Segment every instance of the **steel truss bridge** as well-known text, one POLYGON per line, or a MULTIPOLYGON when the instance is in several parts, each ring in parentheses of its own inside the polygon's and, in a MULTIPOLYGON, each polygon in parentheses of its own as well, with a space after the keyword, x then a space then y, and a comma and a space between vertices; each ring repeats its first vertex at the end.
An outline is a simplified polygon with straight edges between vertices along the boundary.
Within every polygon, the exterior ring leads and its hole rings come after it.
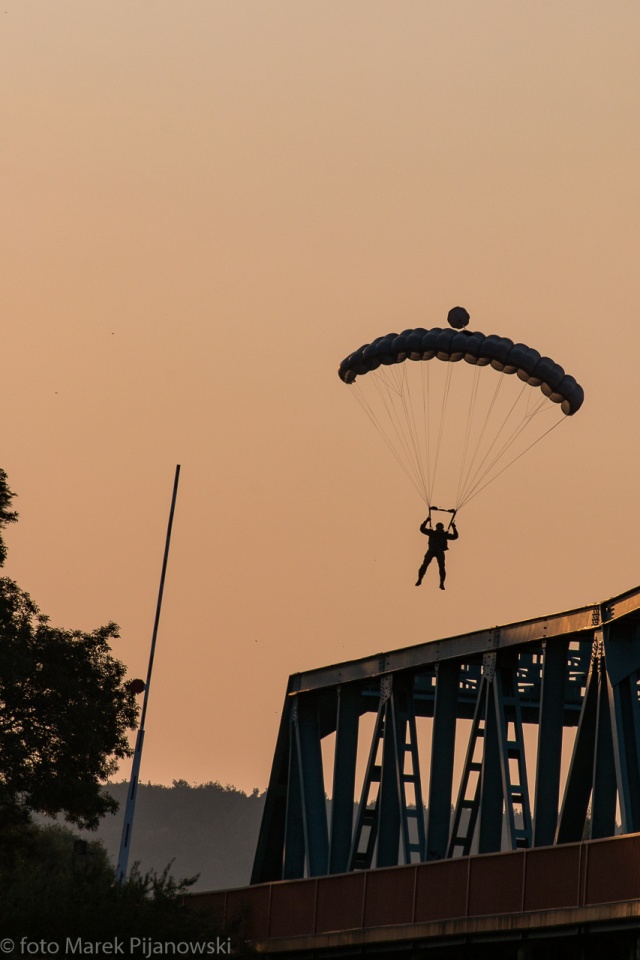
POLYGON ((604 603, 398 650, 372 657, 293 675, 289 681, 251 883, 322 875, 464 855, 571 842, 615 835, 618 799, 623 833, 640 832, 640 706, 638 696, 640 661, 640 593, 640 588, 604 603), (353 821, 359 722, 368 711, 376 715, 357 816, 353 821), (453 793, 456 726, 461 719, 472 720, 457 798, 453 793), (416 721, 417 717, 432 717, 431 757, 427 783, 420 768, 416 721), (330 818, 327 812, 321 742, 335 732, 330 818), (524 725, 536 724, 535 797, 531 802, 524 725), (567 727, 577 727, 570 767, 561 795, 562 736, 567 727), (422 813, 424 800, 428 809, 426 830, 422 813))
MULTIPOLYGON (((366 923, 360 905, 347 917, 340 893, 333 892, 335 919, 327 905, 321 931, 325 937, 333 930, 344 950, 348 943, 371 944, 390 941, 384 905, 394 902, 411 872, 413 913, 404 911, 405 926, 416 925, 417 878, 458 875, 467 892, 466 907, 451 905, 460 894, 454 882, 440 918, 459 926, 438 937, 470 937, 470 877, 483 874, 478 864, 494 863, 479 889, 484 898, 482 931, 487 933, 487 916, 505 917, 504 903, 495 891, 518 887, 527 870, 543 869, 536 882, 548 888, 551 925, 597 922, 584 887, 585 855, 575 853, 575 895, 551 895, 569 851, 597 848, 618 851, 608 866, 619 875, 611 887, 611 903, 627 904, 619 917, 609 904, 606 922, 640 926, 639 881, 621 888, 624 838, 597 843, 616 836, 640 833, 640 587, 605 602, 295 674, 289 678, 252 876, 242 903, 263 903, 253 939, 268 954, 279 929, 277 955, 291 953, 276 917, 265 920, 264 890, 269 889, 270 906, 288 890, 289 915, 303 889, 358 888, 356 903, 364 902, 361 886, 374 890, 384 876, 393 878, 366 923), (323 740, 333 744, 332 763, 323 762, 323 740), (419 739, 430 726, 430 748, 419 739)), ((338 955, 305 951, 318 947, 318 902, 301 926, 295 926, 291 950, 302 956, 338 955)), ((516 896, 519 938, 526 935, 524 886, 516 896)), ((429 922, 428 909, 419 936, 429 946, 429 922)), ((595 907, 607 901, 600 876, 598 891, 595 907)))

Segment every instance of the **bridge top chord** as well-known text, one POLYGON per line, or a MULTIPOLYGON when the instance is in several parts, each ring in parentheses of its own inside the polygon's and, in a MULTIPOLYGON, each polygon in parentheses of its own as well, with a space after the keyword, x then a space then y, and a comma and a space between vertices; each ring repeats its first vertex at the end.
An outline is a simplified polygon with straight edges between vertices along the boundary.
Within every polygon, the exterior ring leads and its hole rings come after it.
POLYGON ((357 659, 291 674, 288 692, 297 693, 331 687, 344 683, 378 677, 385 674, 437 663, 443 660, 491 652, 496 649, 543 641, 557 637, 584 634, 605 623, 620 620, 640 618, 640 586, 607 600, 555 614, 537 617, 410 646, 357 659))

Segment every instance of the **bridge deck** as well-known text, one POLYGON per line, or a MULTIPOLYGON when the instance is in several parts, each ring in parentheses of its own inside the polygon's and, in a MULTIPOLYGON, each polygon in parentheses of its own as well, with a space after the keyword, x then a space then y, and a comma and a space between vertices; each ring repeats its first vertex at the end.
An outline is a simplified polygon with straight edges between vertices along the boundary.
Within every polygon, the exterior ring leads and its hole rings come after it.
POLYGON ((225 926, 240 921, 242 931, 259 953, 270 957, 352 955, 402 956, 405 951, 425 950, 457 942, 470 942, 498 938, 519 941, 600 928, 628 930, 637 939, 640 928, 640 833, 621 837, 551 847, 458 858, 338 875, 262 884, 233 890, 194 894, 189 898, 195 907, 213 912, 225 926))

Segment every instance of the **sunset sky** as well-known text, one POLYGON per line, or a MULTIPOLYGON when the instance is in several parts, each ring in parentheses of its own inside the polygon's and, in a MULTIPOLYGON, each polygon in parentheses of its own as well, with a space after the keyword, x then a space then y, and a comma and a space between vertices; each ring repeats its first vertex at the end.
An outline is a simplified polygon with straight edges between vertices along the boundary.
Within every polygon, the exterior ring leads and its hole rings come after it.
POLYGON ((122 627, 115 653, 135 676, 145 675, 175 464, 183 466, 140 778, 156 782, 220 780, 246 790, 266 787, 288 674, 293 672, 602 600, 640 583, 638 482, 640 138, 639 6, 635 0, 535 0, 102 0, 5 0, 0 8, 3 378, 2 456, 22 519, 9 531, 6 569, 57 626, 89 630, 113 619, 122 627), (433 569, 420 591, 413 586, 426 543, 418 530, 425 508, 336 374, 339 362, 353 349, 389 331, 442 325, 456 303, 468 308, 472 327, 527 343, 561 363, 585 388, 585 406, 460 513, 460 539, 449 552, 447 591, 440 593, 433 569))

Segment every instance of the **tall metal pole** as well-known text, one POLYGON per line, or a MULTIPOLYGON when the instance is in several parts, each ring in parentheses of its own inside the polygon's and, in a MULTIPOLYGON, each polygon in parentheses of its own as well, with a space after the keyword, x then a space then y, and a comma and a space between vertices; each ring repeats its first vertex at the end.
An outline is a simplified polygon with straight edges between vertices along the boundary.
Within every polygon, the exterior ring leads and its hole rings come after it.
POLYGON ((150 687, 164 587, 178 487, 180 471, 180 465, 176 465, 175 476, 165 546, 155 618, 140 722, 137 734, 126 806, 117 870, 117 880, 122 883, 126 878, 130 848, 140 767, 145 731, 145 723, 150 687))

